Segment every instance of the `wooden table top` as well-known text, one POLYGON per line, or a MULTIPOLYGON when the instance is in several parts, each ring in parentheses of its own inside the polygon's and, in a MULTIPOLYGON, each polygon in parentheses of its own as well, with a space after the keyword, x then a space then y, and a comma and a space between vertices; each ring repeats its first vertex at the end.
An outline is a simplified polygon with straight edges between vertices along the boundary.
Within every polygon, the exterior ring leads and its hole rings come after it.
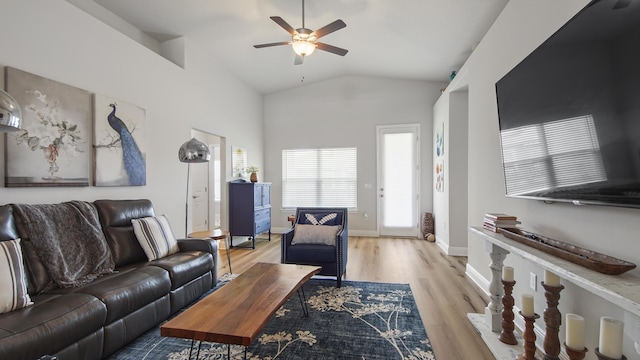
POLYGON ((251 345, 262 329, 275 313, 287 300, 292 294, 314 275, 320 271, 322 267, 302 265, 266 263, 257 263, 233 280, 161 326, 160 332, 162 336, 174 337, 229 344, 234 344, 247 346, 251 345))
POLYGON ((228 232, 220 230, 221 229, 213 229, 215 230, 211 230, 195 232, 188 234, 189 239, 190 238, 209 238, 218 240, 223 239, 227 236, 228 232))

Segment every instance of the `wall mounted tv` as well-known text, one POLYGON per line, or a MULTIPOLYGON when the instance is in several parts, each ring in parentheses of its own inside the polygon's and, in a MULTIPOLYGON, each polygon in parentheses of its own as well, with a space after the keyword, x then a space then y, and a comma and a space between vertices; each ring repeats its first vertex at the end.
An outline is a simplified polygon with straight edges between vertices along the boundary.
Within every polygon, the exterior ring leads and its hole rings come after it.
POLYGON ((507 196, 587 204, 633 207, 640 208, 640 0, 597 0, 590 3, 514 68, 496 83, 496 87, 502 157, 507 196))

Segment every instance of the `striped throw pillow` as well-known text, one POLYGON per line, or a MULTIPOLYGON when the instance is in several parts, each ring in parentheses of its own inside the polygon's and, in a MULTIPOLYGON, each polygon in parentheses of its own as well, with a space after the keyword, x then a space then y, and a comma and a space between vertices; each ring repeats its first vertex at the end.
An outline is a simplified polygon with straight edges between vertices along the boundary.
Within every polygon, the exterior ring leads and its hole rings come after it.
POLYGON ((132 223, 135 234, 149 261, 155 260, 178 252, 178 248, 177 241, 170 226, 169 222, 165 215, 155 217, 148 217, 136 219, 132 219, 132 223))
POLYGON ((20 242, 20 238, 15 240, 0 241, 0 290, 0 313, 5 313, 25 307, 32 304, 27 288, 26 278, 20 242))

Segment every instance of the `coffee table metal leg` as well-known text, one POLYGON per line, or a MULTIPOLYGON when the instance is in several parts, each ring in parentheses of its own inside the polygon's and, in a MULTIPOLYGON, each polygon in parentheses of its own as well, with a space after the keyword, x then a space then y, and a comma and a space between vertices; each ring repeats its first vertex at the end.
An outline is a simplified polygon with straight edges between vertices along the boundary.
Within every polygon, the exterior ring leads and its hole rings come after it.
POLYGON ((231 243, 230 236, 226 235, 224 240, 225 240, 226 255, 227 257, 229 268, 229 273, 232 274, 231 263, 230 255, 230 251, 231 243))
POLYGON ((299 287, 297 291, 299 299, 300 300, 303 311, 305 317, 309 317, 308 304, 307 306, 305 294, 303 288, 304 287, 299 287))
POLYGON ((197 349, 196 360, 200 359, 199 358, 199 355, 202 343, 202 341, 199 341, 198 350, 197 349))

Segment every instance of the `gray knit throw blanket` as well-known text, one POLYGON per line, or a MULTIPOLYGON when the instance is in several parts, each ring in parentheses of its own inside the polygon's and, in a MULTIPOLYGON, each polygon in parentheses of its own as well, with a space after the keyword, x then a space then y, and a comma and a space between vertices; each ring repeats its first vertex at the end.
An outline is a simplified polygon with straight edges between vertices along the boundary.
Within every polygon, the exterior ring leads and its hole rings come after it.
POLYGON ((79 201, 73 201, 57 204, 42 204, 36 205, 12 204, 17 220, 22 222, 34 249, 53 280, 60 287, 74 287, 81 286, 90 282, 101 275, 113 272, 114 262, 109 248, 100 225, 97 211, 92 203, 79 201))

